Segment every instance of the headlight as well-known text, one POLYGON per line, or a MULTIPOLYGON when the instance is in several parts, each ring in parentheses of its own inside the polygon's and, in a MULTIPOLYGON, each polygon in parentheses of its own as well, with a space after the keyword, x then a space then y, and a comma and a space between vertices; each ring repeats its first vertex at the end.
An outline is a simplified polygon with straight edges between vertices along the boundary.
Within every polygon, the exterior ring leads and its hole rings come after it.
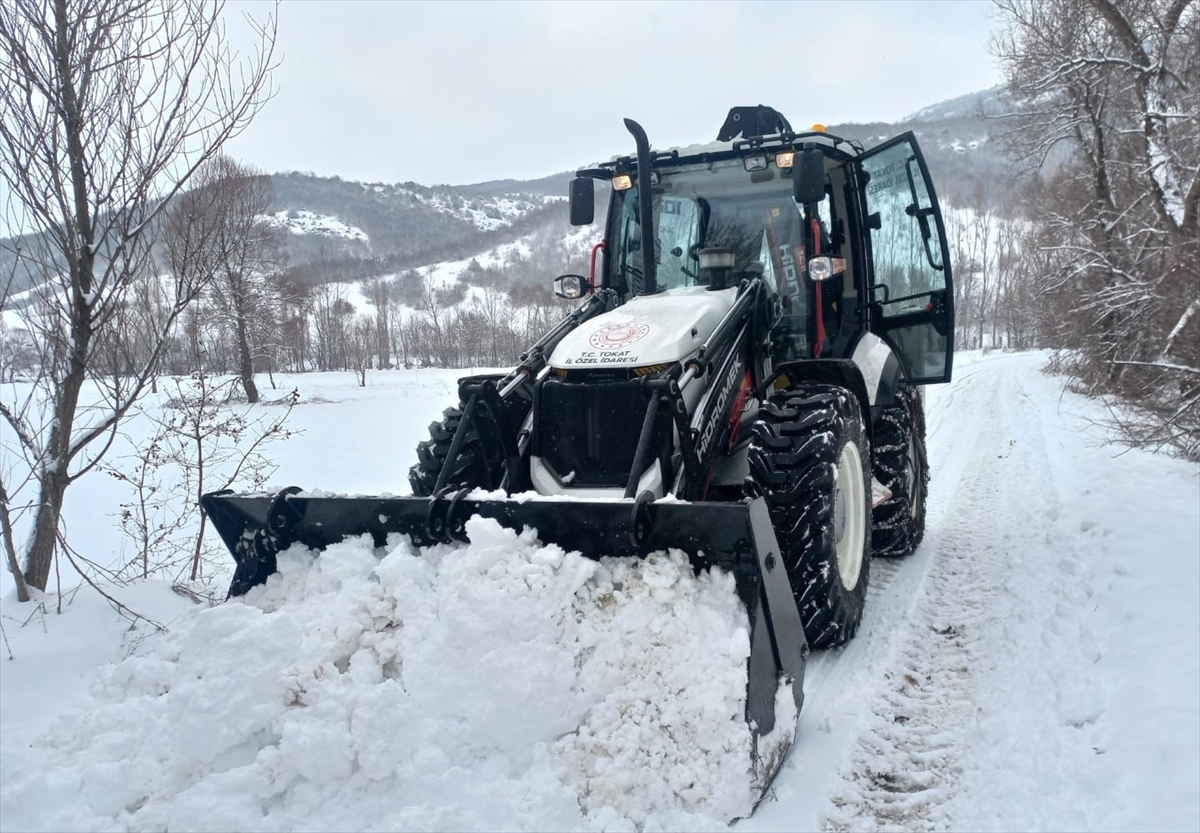
POLYGON ((745 157, 743 160, 744 167, 747 172, 755 172, 767 169, 769 162, 768 157, 764 154, 759 154, 745 157))
POLYGON ((809 277, 814 281, 824 281, 832 276, 832 264, 829 257, 817 257, 809 260, 808 267, 809 277))
POLYGON ((814 281, 824 281, 845 271, 846 265, 846 259, 826 256, 821 256, 808 260, 808 271, 810 279, 814 281))

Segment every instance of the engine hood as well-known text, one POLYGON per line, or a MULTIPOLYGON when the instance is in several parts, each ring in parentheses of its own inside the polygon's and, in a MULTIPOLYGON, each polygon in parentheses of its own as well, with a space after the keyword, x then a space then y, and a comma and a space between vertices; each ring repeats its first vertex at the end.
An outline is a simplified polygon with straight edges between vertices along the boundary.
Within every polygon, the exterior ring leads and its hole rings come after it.
POLYGON ((736 301, 737 287, 712 292, 703 287, 690 287, 664 291, 656 295, 638 296, 616 309, 585 322, 562 339, 551 354, 549 364, 558 370, 583 367, 614 368, 663 364, 686 358, 696 351, 711 334, 736 301))

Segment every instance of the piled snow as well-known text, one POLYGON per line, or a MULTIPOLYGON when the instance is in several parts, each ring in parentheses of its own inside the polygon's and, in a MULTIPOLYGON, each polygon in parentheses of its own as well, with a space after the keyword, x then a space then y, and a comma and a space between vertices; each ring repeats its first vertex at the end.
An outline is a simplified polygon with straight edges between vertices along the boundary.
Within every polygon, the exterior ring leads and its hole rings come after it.
POLYGON ((595 562, 477 518, 467 524, 472 544, 415 550, 397 535, 381 553, 366 538, 330 547, 320 558, 298 546, 279 557, 279 574, 238 601, 186 616, 153 652, 106 668, 89 702, 61 717, 40 742, 8 759, 0 800, 6 829, 246 830, 709 829, 751 811, 753 787, 749 731, 743 719, 749 641, 746 617, 731 576, 716 571, 696 576, 682 553, 595 562))
POLYGON ((347 224, 335 217, 317 214, 306 210, 283 210, 264 218, 272 225, 285 229, 294 235, 317 234, 365 242, 369 242, 369 236, 359 228, 347 224))

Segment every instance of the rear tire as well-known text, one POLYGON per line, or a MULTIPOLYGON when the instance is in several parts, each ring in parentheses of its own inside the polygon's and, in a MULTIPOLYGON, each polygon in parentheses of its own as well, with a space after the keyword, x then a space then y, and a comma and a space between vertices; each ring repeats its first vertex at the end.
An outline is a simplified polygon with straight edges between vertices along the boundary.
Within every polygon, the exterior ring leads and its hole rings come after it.
POLYGON ((893 496, 873 510, 872 548, 875 555, 883 557, 902 557, 913 553, 923 538, 925 525, 926 499, 929 476, 926 453, 923 403, 918 389, 910 385, 902 385, 894 403, 882 410, 875 426, 875 477, 892 492, 893 496))
POLYGON ((746 483, 746 493, 766 500, 808 642, 814 649, 840 646, 853 637, 861 621, 869 578, 871 533, 870 450, 860 405, 852 392, 834 385, 800 383, 770 397, 753 428, 748 457, 750 475, 746 483))

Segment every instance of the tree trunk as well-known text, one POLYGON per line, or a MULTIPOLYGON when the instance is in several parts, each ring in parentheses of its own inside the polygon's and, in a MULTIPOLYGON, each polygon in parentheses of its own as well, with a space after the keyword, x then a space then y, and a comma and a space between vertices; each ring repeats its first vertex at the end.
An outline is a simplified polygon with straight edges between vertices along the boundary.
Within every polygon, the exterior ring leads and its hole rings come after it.
POLYGON ((68 11, 65 0, 55 0, 54 11, 56 34, 55 59, 61 83, 61 120, 66 139, 70 172, 72 214, 65 227, 75 234, 76 246, 67 252, 71 281, 69 370, 55 394, 55 419, 40 463, 39 484, 39 502, 25 564, 25 582, 44 592, 55 556, 64 493, 69 483, 69 473, 71 436, 80 392, 86 373, 92 330, 90 299, 93 288, 95 247, 91 245, 95 237, 91 214, 82 135, 85 128, 80 112, 68 41, 68 11))
POLYGON ((234 301, 239 362, 239 375, 249 403, 253 404, 259 402, 259 393, 253 378, 253 363, 248 338, 246 316, 243 301, 235 290, 234 301))
POLYGON ((24 578, 27 585, 45 592, 57 545, 57 535, 63 496, 65 489, 65 478, 59 477, 57 472, 48 471, 43 476, 40 488, 42 502, 38 506, 33 535, 27 554, 24 578))
POLYGON ((39 489, 39 503, 35 517, 33 534, 28 547, 25 568, 25 583, 39 590, 45 591, 55 555, 64 493, 69 483, 69 470, 71 434, 80 392, 85 375, 85 361, 90 339, 81 327, 75 327, 77 341, 72 345, 71 370, 65 378, 56 403, 56 420, 51 432, 47 446, 45 465, 40 476, 39 489))

